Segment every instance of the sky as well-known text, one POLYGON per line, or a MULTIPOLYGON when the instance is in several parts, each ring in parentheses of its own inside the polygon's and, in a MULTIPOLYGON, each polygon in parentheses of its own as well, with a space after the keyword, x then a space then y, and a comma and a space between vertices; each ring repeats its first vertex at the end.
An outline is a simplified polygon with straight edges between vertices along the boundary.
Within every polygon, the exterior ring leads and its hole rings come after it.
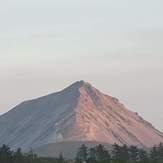
POLYGON ((1 0, 0 3, 0 115, 11 109, 22 101, 34 98, 54 92, 62 89, 74 82, 79 80, 83 80, 87 81, 105 93, 116 97, 131 110, 137 112, 143 117, 163 132, 163 91, 162 87, 163 79, 163 23, 162 18, 163 12, 162 8, 163 4, 162 0, 87 0, 1 0))

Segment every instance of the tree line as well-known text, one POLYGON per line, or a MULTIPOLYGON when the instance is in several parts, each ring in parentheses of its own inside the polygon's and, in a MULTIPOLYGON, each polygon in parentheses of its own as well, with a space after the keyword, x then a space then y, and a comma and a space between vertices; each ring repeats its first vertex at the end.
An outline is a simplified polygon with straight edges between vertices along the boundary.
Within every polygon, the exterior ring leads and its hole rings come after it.
POLYGON ((87 146, 83 144, 79 149, 77 153, 76 159, 76 163, 84 163, 82 162, 91 163, 163 163, 163 145, 161 142, 158 146, 154 146, 154 147, 148 150, 145 150, 136 146, 125 146, 127 145, 120 146, 117 144, 115 144, 112 146, 110 151, 105 149, 106 148, 102 145, 99 145, 94 148, 87 148, 87 146))
POLYGON ((20 148, 15 151, 11 150, 8 146, 4 145, 1 147, 0 148, 0 163, 67 163, 67 160, 66 162, 62 155, 61 155, 57 158, 43 158, 39 157, 35 154, 34 154, 32 150, 31 151, 27 153, 23 153, 20 148))
POLYGON ((93 148, 89 148, 85 145, 84 144, 79 148, 77 152, 76 157, 74 160, 68 160, 64 159, 63 155, 61 154, 56 158, 43 158, 39 157, 31 151, 27 153, 23 153, 20 148, 15 151, 11 150, 8 146, 4 145, 0 148, 0 163, 67 163, 71 162, 76 163, 163 163, 163 145, 161 142, 159 145, 147 150, 142 149, 135 146, 125 146, 127 145, 120 146, 116 144, 115 144, 108 150, 102 145, 100 144, 97 146, 93 148))

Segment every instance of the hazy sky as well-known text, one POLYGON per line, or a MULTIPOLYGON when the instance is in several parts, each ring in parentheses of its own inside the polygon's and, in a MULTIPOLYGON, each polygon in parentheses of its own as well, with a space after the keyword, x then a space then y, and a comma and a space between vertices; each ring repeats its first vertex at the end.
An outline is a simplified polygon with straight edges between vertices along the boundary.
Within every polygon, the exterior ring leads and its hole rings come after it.
POLYGON ((83 79, 91 83, 99 89, 120 99, 129 109, 139 113, 147 120, 151 122, 163 132, 163 49, 163 23, 162 19, 163 11, 162 9, 163 5, 163 0, 0 0, 0 113, 4 113, 20 102, 60 90, 75 81, 83 79))

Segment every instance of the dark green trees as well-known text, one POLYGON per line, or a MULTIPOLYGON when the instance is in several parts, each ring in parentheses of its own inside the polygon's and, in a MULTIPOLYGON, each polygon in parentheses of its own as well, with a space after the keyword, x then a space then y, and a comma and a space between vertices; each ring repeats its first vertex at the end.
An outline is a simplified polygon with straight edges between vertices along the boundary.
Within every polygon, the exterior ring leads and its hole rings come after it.
POLYGON ((104 147, 104 146, 100 144, 101 145, 99 145, 95 148, 96 156, 96 161, 99 163, 109 163, 111 158, 110 154, 109 153, 104 147))
POLYGON ((130 159, 129 149, 126 145, 120 146, 116 144, 113 145, 112 156, 113 160, 115 161, 115 160, 122 163, 125 162, 130 159))
POLYGON ((106 150, 104 146, 102 145, 101 144, 93 148, 87 148, 87 146, 83 144, 79 149, 76 156, 76 160, 70 162, 65 160, 62 154, 57 158, 40 158, 32 152, 32 149, 29 153, 23 154, 20 148, 15 151, 12 151, 8 146, 4 145, 0 148, 0 163, 69 163, 73 162, 80 163, 163 163, 163 145, 161 142, 158 146, 154 146, 151 150, 146 151, 135 146, 125 146, 127 145, 120 146, 116 144, 113 145, 110 149, 110 151, 106 150))
POLYGON ((162 163, 163 161, 163 145, 161 142, 158 146, 154 146, 151 150, 150 155, 151 161, 155 163, 162 163))
POLYGON ((18 149, 17 150, 14 154, 13 152, 13 162, 15 163, 19 162, 23 162, 23 155, 20 148, 18 149))
POLYGON ((15 151, 12 151, 8 146, 4 145, 1 147, 0 148, 0 163, 66 163, 66 162, 63 157, 63 156, 60 155, 59 158, 41 158, 37 157, 37 155, 32 152, 32 150, 28 153, 22 153, 21 149, 20 148, 15 151))
POLYGON ((4 145, 0 148, 0 162, 4 163, 8 163, 12 161, 12 152, 8 146, 4 145))
POLYGON ((89 156, 88 161, 90 163, 94 162, 94 163, 98 162, 96 160, 96 149, 94 148, 90 148, 89 152, 89 156))
POLYGON ((109 163, 111 158, 110 154, 109 153, 104 147, 104 146, 100 144, 101 145, 96 146, 98 147, 88 149, 85 145, 82 145, 79 149, 78 154, 77 152, 76 163, 81 163, 85 162, 92 163, 109 163))
POLYGON ((139 159, 139 149, 135 146, 130 146, 129 148, 130 158, 133 162, 137 162, 139 159))
POLYGON ((87 147, 83 144, 79 149, 77 153, 76 160, 77 163, 82 163, 87 161, 88 157, 88 151, 87 147))
POLYGON ((142 163, 149 163, 148 153, 144 150, 143 149, 139 149, 139 162, 142 163))

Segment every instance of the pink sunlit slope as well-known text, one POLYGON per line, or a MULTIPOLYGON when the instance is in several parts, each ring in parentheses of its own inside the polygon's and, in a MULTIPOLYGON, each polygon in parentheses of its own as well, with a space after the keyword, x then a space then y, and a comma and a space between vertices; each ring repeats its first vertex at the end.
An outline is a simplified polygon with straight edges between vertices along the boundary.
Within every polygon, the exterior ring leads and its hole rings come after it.
POLYGON ((163 141, 163 134, 157 130, 149 123, 141 118, 138 114, 128 110, 128 109, 115 98, 104 94, 84 81, 80 81, 73 84, 67 88, 59 92, 55 93, 36 99, 24 102, 17 106, 7 113, 0 117, 0 144, 7 144, 14 148, 20 147, 25 150, 32 148, 37 148, 43 145, 60 142, 86 141, 99 142, 110 144, 118 143, 117 144, 137 145, 141 147, 150 147, 163 141))

